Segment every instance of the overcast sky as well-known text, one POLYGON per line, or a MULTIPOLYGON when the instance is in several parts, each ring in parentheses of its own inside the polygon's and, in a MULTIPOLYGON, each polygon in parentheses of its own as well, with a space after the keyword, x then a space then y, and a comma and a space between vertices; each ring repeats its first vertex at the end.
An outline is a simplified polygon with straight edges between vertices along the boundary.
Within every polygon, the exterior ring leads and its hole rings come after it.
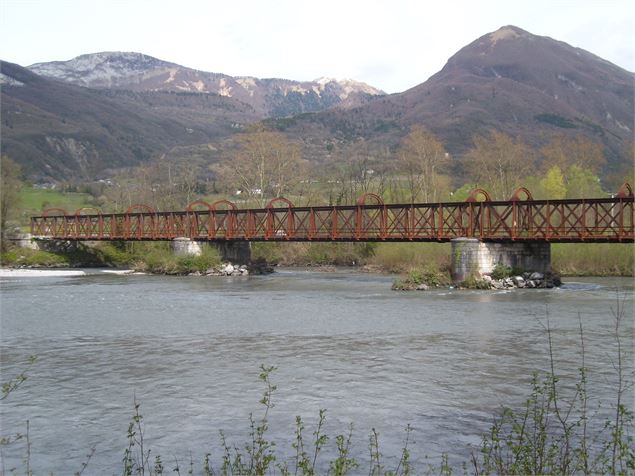
POLYGON ((635 2, 624 0, 587 1, 509 0, 500 1, 364 0, 226 0, 222 1, 124 0, 1 0, 0 59, 26 66, 38 62, 70 59, 81 54, 103 51, 136 51, 192 68, 238 76, 274 77, 298 80, 311 80, 322 76, 361 80, 390 93, 403 91, 422 82, 442 68, 451 55, 477 38, 504 25, 513 24, 535 34, 548 36, 585 49, 631 71, 635 71, 635 2))

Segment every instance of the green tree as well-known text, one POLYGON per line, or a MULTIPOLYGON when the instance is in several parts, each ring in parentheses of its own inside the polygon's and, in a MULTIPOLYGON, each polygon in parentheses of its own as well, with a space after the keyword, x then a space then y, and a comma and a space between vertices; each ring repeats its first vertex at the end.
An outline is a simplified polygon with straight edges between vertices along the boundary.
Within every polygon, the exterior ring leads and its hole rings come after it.
POLYGON ((548 170, 545 176, 540 183, 547 199, 564 199, 567 193, 567 188, 564 181, 564 177, 559 166, 555 165, 548 170))
POLYGON ((571 165, 567 171, 566 198, 600 197, 605 195, 600 185, 600 178, 590 170, 576 165, 571 165))
POLYGON ((0 245, 3 251, 6 249, 6 241, 7 225, 8 221, 16 215, 17 208, 19 201, 19 193, 22 187, 21 172, 20 166, 7 156, 5 155, 0 157, 0 245))

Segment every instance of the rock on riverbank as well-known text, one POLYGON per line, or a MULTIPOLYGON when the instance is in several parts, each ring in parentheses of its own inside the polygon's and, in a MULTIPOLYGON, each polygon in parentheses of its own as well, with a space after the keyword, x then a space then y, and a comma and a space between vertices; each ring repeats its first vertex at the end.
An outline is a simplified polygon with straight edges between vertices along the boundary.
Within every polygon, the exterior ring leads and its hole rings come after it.
POLYGON ((273 267, 263 262, 257 262, 246 265, 242 265, 234 264, 229 261, 218 266, 209 268, 204 272, 197 271, 188 273, 187 276, 237 276, 260 275, 274 272, 273 267))
POLYGON ((448 282, 444 282, 436 278, 432 280, 426 279, 428 276, 415 273, 403 279, 399 279, 394 282, 392 286, 392 290, 407 291, 424 291, 432 288, 447 287, 461 289, 473 289, 494 290, 513 289, 517 288, 540 289, 558 287, 562 284, 559 274, 554 273, 526 272, 521 274, 495 279, 488 275, 484 275, 481 277, 471 277, 460 283, 452 284, 448 282))
POLYGON ((548 288, 559 287, 562 283, 559 275, 552 273, 527 272, 520 275, 513 276, 500 279, 494 279, 490 276, 483 276, 482 280, 489 285, 490 289, 496 289, 527 288, 548 288))

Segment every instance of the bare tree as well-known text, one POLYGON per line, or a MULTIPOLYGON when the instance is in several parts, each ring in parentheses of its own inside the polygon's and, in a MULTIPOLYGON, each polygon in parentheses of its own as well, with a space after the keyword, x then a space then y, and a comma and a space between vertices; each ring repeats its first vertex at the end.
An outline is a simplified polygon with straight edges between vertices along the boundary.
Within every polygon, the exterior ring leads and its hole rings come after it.
POLYGON ((22 186, 21 175, 21 167, 6 155, 0 157, 0 232, 1 234, 0 239, 2 250, 4 250, 6 245, 5 241, 7 228, 8 219, 15 214, 19 199, 19 193, 22 186))
POLYGON ((162 157, 135 168, 126 170, 113 178, 113 184, 104 191, 106 205, 112 207, 116 210, 121 211, 134 204, 147 204, 158 210, 177 210, 182 209, 189 203, 195 200, 197 193, 201 187, 201 170, 198 164, 191 161, 168 159, 162 157))
POLYGON ((411 202, 421 201, 426 202, 433 202, 438 201, 440 194, 440 175, 449 162, 448 156, 443 145, 437 137, 422 126, 416 125, 404 139, 398 153, 397 166, 399 172, 405 174, 411 202))
POLYGON ((606 162, 602 145, 595 142, 586 137, 580 135, 572 138, 562 135, 558 135, 540 150, 540 152, 544 159, 544 168, 548 169, 556 165, 562 170, 565 175, 565 182, 567 179, 567 170, 574 165, 588 170, 597 175, 606 162))
POLYGON ((226 186, 241 190, 252 202, 264 205, 266 196, 278 197, 290 192, 294 185, 306 178, 306 162, 301 158, 299 147, 288 140, 280 133, 265 131, 243 133, 236 137, 237 149, 227 156, 215 169, 220 180, 226 186))
POLYGON ((466 156, 466 167, 470 181, 474 181, 480 186, 487 189, 494 199, 504 200, 509 198, 516 188, 523 185, 523 181, 533 170, 535 160, 533 152, 523 143, 515 140, 508 135, 498 131, 493 130, 486 136, 477 136, 473 138, 474 146, 466 156))
POLYGON ((383 197, 389 185, 388 178, 388 166, 390 153, 387 149, 375 148, 361 140, 339 151, 329 163, 325 164, 322 179, 326 186, 329 204, 353 204, 361 195, 371 192, 383 197))

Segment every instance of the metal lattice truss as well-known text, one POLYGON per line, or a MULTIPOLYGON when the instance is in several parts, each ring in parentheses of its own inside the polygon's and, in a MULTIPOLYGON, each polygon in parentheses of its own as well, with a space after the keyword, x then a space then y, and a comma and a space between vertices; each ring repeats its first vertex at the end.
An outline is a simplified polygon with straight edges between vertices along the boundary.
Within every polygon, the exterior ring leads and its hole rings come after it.
POLYGON ((79 209, 72 215, 61 209, 47 209, 41 216, 31 217, 31 231, 34 236, 44 239, 75 240, 171 240, 180 236, 199 241, 445 241, 460 237, 472 237, 487 241, 611 242, 634 242, 634 200, 631 186, 625 183, 614 198, 551 200, 533 200, 527 189, 519 188, 509 201, 491 201, 486 191, 476 189, 465 202, 417 204, 384 204, 376 194, 365 194, 355 205, 343 206, 296 207, 287 199, 277 198, 261 209, 239 209, 231 202, 224 200, 211 204, 201 201, 192 202, 185 211, 157 212, 147 205, 134 205, 124 213, 103 213, 96 209, 79 209), (365 203, 371 198, 375 203, 365 203))

